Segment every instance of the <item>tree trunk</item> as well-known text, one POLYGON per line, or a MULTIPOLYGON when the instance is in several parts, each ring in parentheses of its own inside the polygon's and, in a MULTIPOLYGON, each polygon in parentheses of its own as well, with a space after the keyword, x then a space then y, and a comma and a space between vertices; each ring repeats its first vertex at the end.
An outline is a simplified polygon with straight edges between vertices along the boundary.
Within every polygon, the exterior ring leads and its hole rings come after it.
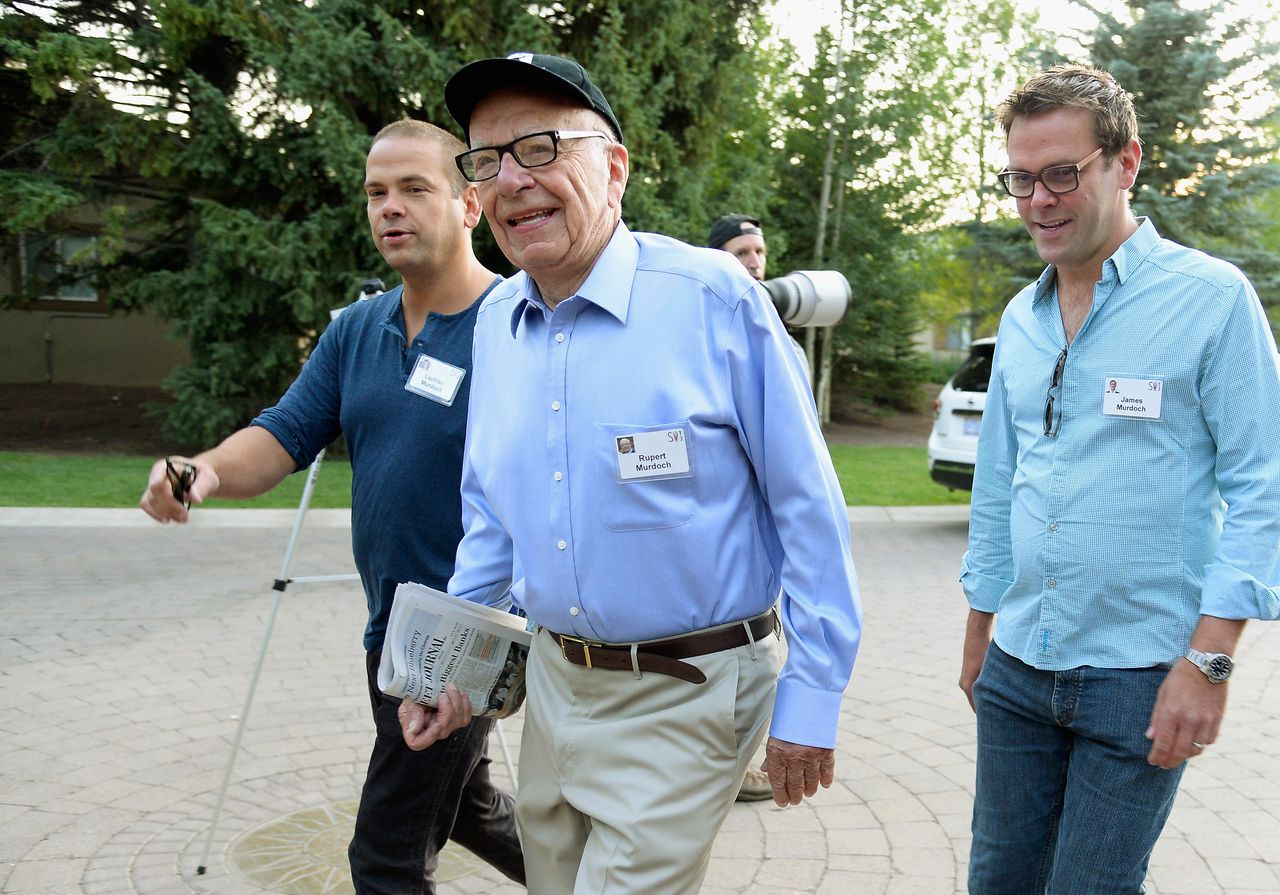
MULTIPOLYGON (((832 183, 834 178, 837 136, 835 127, 829 127, 817 208, 817 219, 813 255, 813 269, 820 270, 825 268, 825 248, 832 183)), ((831 372, 830 353, 831 332, 824 332, 822 341, 821 358, 815 356, 816 332, 811 328, 806 331, 805 342, 805 351, 809 364, 820 424, 826 425, 830 420, 830 376, 831 372)), ((843 91, 844 77, 843 69, 844 51, 843 46, 846 28, 846 12, 842 3, 840 33, 836 48, 835 70, 837 83, 836 96, 832 97, 832 106, 836 107, 843 91)))

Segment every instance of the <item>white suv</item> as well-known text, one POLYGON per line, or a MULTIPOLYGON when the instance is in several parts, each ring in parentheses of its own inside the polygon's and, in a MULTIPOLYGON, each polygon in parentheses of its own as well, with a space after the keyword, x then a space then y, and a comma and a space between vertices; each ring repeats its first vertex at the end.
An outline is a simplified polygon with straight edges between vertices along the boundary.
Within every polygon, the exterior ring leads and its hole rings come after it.
POLYGON ((982 338, 972 343, 968 357, 944 387, 934 403, 935 418, 928 442, 928 462, 931 479, 951 489, 972 490, 979 432, 994 355, 995 338, 982 338))

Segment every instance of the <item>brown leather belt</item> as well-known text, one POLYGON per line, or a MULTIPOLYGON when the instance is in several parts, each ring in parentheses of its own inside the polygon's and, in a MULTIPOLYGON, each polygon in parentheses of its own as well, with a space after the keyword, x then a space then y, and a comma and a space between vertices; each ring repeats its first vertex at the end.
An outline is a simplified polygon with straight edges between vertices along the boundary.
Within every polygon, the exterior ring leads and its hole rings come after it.
POLYGON ((559 645, 563 656, 570 663, 594 669, 649 671, 674 677, 696 684, 706 682, 706 676, 698 667, 680 660, 740 647, 767 637, 777 629, 777 614, 771 610, 748 621, 666 639, 635 644, 635 663, 633 667, 633 644, 617 644, 591 641, 546 630, 559 645))

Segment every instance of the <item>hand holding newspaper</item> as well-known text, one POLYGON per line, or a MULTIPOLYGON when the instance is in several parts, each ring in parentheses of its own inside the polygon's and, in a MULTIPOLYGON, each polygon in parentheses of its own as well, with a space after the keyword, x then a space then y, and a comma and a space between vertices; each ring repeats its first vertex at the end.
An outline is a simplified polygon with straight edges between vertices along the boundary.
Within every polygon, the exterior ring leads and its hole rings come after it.
POLYGON ((531 636, 524 619, 505 612, 458 598, 417 583, 403 583, 397 586, 378 672, 378 686, 384 693, 434 707, 445 685, 451 682, 470 699, 476 717, 501 718, 514 713, 523 702, 525 691, 524 673, 531 636))

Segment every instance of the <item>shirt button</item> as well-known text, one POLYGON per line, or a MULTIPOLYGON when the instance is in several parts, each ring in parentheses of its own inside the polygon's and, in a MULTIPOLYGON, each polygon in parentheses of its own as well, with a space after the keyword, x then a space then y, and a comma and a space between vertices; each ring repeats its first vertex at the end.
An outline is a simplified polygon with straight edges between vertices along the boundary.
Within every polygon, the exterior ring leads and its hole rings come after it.
POLYGON ((556 343, 562 343, 565 339, 565 335, 562 333, 556 333, 555 338, 556 343))
POLYGON ((570 607, 569 612, 570 616, 575 616, 579 615, 579 611, 578 607, 574 606, 575 607, 570 607))
POLYGON ((1059 523, 1056 521, 1052 521, 1049 526, 1049 530, 1052 532, 1056 532, 1059 527, 1059 523))
POLYGON ((563 474, 559 471, 554 472, 554 480, 558 482, 562 480, 563 474))
POLYGON ((561 407, 560 401, 552 401, 551 407, 554 411, 558 411, 561 407))
POLYGON ((1047 580, 1046 584, 1048 588, 1052 589, 1056 588, 1057 583, 1055 578, 1051 578, 1047 580))
POLYGON ((557 548, 564 551, 567 547, 567 542, 562 539, 557 542, 557 548))

